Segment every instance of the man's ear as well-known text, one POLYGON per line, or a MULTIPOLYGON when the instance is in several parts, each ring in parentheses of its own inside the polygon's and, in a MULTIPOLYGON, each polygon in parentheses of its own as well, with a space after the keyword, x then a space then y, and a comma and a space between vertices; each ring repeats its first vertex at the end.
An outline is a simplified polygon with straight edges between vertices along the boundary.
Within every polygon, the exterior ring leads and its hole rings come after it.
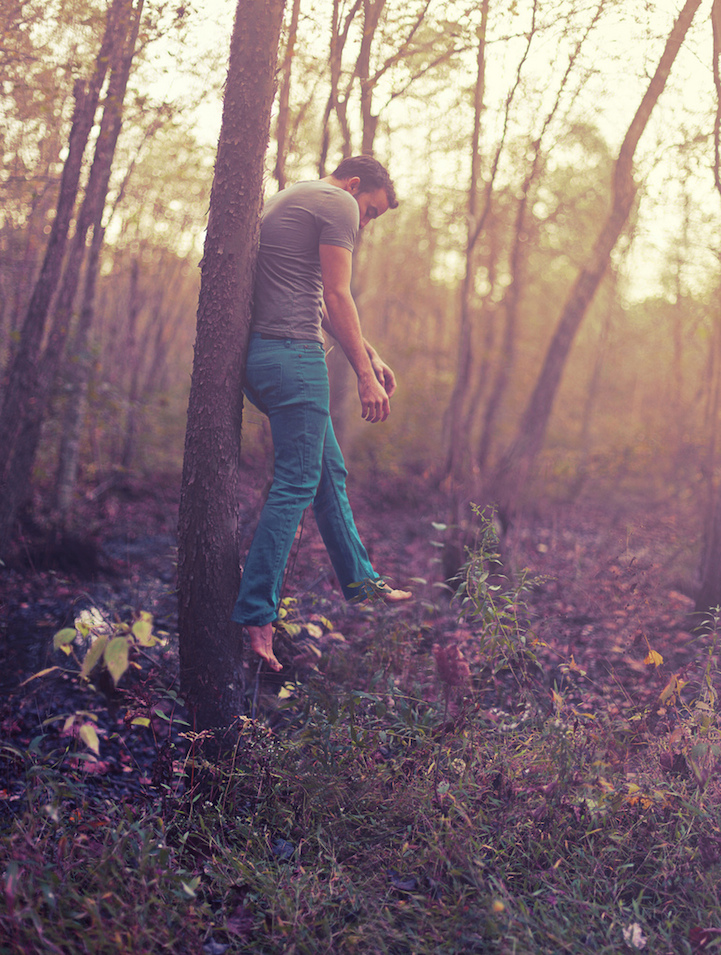
POLYGON ((360 187, 360 178, 356 176, 350 178, 347 183, 347 191, 351 193, 351 195, 356 196, 358 195, 360 187))

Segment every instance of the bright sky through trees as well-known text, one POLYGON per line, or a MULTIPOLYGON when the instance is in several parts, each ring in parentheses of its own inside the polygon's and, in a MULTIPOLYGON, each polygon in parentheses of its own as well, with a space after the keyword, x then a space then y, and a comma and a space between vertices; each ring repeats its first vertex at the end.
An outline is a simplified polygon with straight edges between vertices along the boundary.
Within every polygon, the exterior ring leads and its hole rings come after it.
MULTIPOLYGON (((686 227, 693 252, 685 279, 695 285, 705 282, 715 254, 715 222, 707 222, 710 210, 715 221, 718 198, 713 194, 710 167, 712 149, 698 139, 710 134, 713 103, 709 9, 701 11, 678 57, 667 88, 638 150, 637 165, 643 183, 641 212, 629 260, 629 295, 642 298, 656 289, 677 235, 684 190, 693 198, 686 227)), ((587 41, 583 65, 588 78, 562 122, 592 122, 600 131, 611 150, 616 150, 641 97, 670 25, 680 8, 679 0, 664 0, 609 3, 587 41)), ((392 102, 383 112, 386 134, 384 149, 395 176, 402 169, 400 195, 423 194, 431 177, 439 187, 465 190, 469 163, 465 144, 469 131, 468 96, 475 54, 470 48, 440 80, 433 78, 392 102), (429 144, 438 154, 429 156, 429 144)), ((201 141, 216 147, 222 107, 222 89, 235 0, 209 0, 192 11, 183 49, 174 35, 158 47, 155 60, 157 74, 150 80, 153 96, 187 102, 186 116, 201 141), (200 74, 187 68, 189 61, 200 66, 200 74)), ((588 18, 590 5, 566 2, 540 6, 540 30, 531 47, 525 70, 529 92, 514 111, 512 132, 520 136, 531 129, 554 94, 560 72, 565 68, 570 28, 588 18)), ((530 2, 491 5, 491 31, 489 35, 486 128, 481 145, 491 152, 503 103, 529 28, 530 2), (499 15, 494 7, 514 10, 499 15)), ((326 68, 331 4, 325 0, 306 0, 301 9, 302 49, 316 52, 319 68, 326 68)), ((436 4, 446 17, 468 27, 476 13, 467 14, 470 4, 451 3, 436 4)), ((391 73, 378 83, 377 100, 380 107, 394 92, 391 73)), ((312 175, 317 157, 309 151, 308 167, 290 171, 291 177, 312 175)), ((552 152, 551 161, 563 161, 566 147, 561 140, 552 152)), ((308 93, 305 84, 301 92, 291 91, 291 102, 308 93)))

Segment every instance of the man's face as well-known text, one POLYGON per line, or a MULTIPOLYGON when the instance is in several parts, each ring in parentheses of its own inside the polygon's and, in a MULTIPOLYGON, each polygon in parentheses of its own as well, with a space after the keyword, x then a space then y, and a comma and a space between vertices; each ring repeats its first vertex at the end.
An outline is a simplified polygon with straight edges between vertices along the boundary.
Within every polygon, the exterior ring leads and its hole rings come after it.
POLYGON ((386 192, 382 187, 370 192, 361 192, 354 194, 359 207, 360 215, 360 229, 363 229, 368 223, 377 218, 388 210, 388 198, 386 192))

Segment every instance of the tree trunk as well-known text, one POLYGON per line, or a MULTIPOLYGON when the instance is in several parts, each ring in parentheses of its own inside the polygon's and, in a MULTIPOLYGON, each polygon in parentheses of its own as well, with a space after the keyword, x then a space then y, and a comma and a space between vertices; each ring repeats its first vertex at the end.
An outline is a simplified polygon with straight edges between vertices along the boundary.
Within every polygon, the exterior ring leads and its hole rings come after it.
POLYGON ((40 376, 40 351, 52 300, 60 280, 68 234, 77 196, 85 149, 93 124, 100 91, 108 68, 109 57, 116 44, 120 14, 127 0, 114 0, 108 14, 105 31, 92 79, 89 83, 77 82, 75 89, 76 103, 68 146, 68 155, 63 168, 56 212, 40 273, 30 300, 21 335, 21 340, 9 371, 0 420, 0 448, 4 449, 0 468, 0 557, 7 553, 11 540, 16 514, 26 495, 29 482, 28 461, 31 469, 36 445, 38 407, 46 399, 39 393, 45 384, 40 376))
POLYGON ((531 23, 526 38, 526 45, 517 67, 514 82, 506 96, 503 128, 484 189, 483 208, 478 208, 478 178, 480 174, 479 135, 485 83, 485 36, 488 16, 489 0, 483 0, 481 9, 482 19, 479 34, 472 157, 473 163, 469 193, 468 230, 466 246, 466 266, 461 290, 460 323, 457 375, 446 417, 449 440, 445 466, 441 478, 449 477, 457 485, 462 484, 468 470, 469 453, 467 427, 468 417, 466 412, 472 377, 473 359, 472 352, 473 336, 471 304, 475 277, 474 255, 477 242, 484 230, 491 213, 496 177, 508 130, 511 107, 519 88, 523 69, 536 33, 538 0, 533 1, 531 23))
POLYGON ((345 98, 340 99, 339 86, 342 70, 342 59, 344 49, 353 20, 360 8, 361 0, 355 0, 341 25, 340 0, 333 0, 330 49, 330 91, 321 126, 322 132, 318 171, 319 178, 324 178, 326 174, 326 165, 330 143, 330 132, 329 125, 331 114, 335 112, 340 126, 344 145, 343 152, 344 159, 351 154, 350 139, 350 131, 347 118, 347 108, 350 89, 346 92, 345 98))
POLYGON ((196 729, 227 725, 244 710, 244 685, 241 662, 240 628, 229 620, 239 583, 238 550, 237 544, 240 490, 240 434, 242 414, 242 371, 245 359, 263 180, 263 161, 268 141, 275 71, 284 0, 239 0, 235 17, 220 136, 201 274, 194 362, 189 403, 179 521, 179 624, 181 685, 194 714, 196 729))
MULTIPOLYGON (((720 374, 717 365, 714 379, 710 384, 709 413, 712 432, 709 444, 708 470, 709 499, 706 511, 706 531, 701 564, 701 583, 695 606, 696 613, 708 615, 721 605, 721 487, 714 487, 714 477, 717 454, 718 405, 721 398, 720 374)), ((714 126, 714 182, 721 198, 721 0, 714 0, 711 13, 713 42, 713 77, 717 99, 714 126)), ((712 353, 718 362, 721 322, 717 322, 712 347, 712 353)))
POLYGON ((87 406, 87 396, 92 364, 92 358, 88 342, 95 312, 95 298, 100 254, 104 238, 104 227, 94 230, 88 259, 80 318, 73 340, 73 363, 71 381, 66 399, 55 483, 55 519, 61 527, 65 525, 72 501, 77 481, 83 428, 87 406))
POLYGON ((293 0, 293 5, 287 43, 285 51, 278 102, 278 116, 276 126, 276 144, 277 148, 275 168, 274 172, 278 185, 279 190, 283 190, 286 184, 285 165, 287 150, 287 139, 292 63, 297 35, 300 7, 300 0, 293 0))
POLYGON ((460 427, 465 417, 463 412, 470 383, 472 363, 472 301, 475 278, 475 247, 481 231, 477 229, 478 221, 478 194, 481 172, 480 142, 482 113, 484 109, 486 32, 490 0, 483 0, 478 38, 477 66, 474 90, 474 121, 471 148, 471 171, 468 195, 468 230, 465 260, 465 269, 461 287, 460 303, 458 355, 456 378, 447 415, 449 440, 446 473, 454 480, 460 479, 464 469, 464 461, 467 456, 467 440, 460 427))
POLYGON ((542 446, 553 405, 572 344, 606 270, 614 247, 628 218, 636 193, 633 177, 633 159, 636 148, 654 107, 664 88, 672 66, 701 0, 687 0, 671 31, 658 66, 624 139, 614 168, 612 206, 587 262, 580 272, 568 298, 549 347, 535 387, 523 415, 516 438, 504 454, 492 482, 491 495, 497 502, 502 517, 507 516, 524 489, 532 467, 542 446))
POLYGON ((560 108, 562 97, 576 62, 589 35, 600 19, 605 0, 599 0, 595 14, 570 55, 566 69, 560 83, 554 103, 544 120, 539 134, 532 144, 532 157, 521 188, 515 222, 514 235, 510 258, 510 268, 511 280, 504 295, 503 306, 505 322, 499 362, 483 416, 481 434, 476 456, 476 466, 482 473, 488 461, 495 430, 496 420, 512 377, 515 358, 520 299, 525 286, 528 242, 527 227, 527 214, 531 193, 542 165, 542 148, 546 133, 560 108))
POLYGON ((370 59, 372 46, 377 28, 387 0, 363 0, 364 16, 364 25, 359 54, 356 65, 356 73, 360 82, 360 104, 362 124, 362 136, 361 153, 372 155, 378 120, 378 116, 372 113, 372 100, 374 83, 370 76, 370 59))
POLYGON ((701 585, 695 602, 695 613, 707 616, 721 606, 721 496, 718 492, 708 515, 708 525, 703 560, 701 585))
POLYGON ((126 416, 122 447, 119 461, 121 470, 129 471, 135 452, 139 394, 140 386, 141 358, 138 345, 138 321, 142 306, 142 302, 139 292, 139 264, 136 257, 132 262, 128 308, 128 318, 124 354, 129 373, 126 416))

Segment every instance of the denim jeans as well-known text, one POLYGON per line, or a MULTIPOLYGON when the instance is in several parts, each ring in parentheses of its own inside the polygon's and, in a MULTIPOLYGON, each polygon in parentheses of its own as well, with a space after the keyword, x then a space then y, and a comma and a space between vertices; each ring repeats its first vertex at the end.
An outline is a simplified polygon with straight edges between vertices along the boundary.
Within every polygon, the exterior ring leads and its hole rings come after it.
POLYGON ((346 492, 347 470, 330 421, 328 375, 323 346, 315 341, 268 340, 255 333, 251 335, 246 368, 246 395, 269 418, 274 448, 274 478, 249 550, 232 619, 241 624, 259 626, 272 622, 277 616, 285 567, 304 509, 312 503, 317 524, 345 597, 351 599, 360 595, 360 589, 351 585, 378 578, 358 534, 346 492))

